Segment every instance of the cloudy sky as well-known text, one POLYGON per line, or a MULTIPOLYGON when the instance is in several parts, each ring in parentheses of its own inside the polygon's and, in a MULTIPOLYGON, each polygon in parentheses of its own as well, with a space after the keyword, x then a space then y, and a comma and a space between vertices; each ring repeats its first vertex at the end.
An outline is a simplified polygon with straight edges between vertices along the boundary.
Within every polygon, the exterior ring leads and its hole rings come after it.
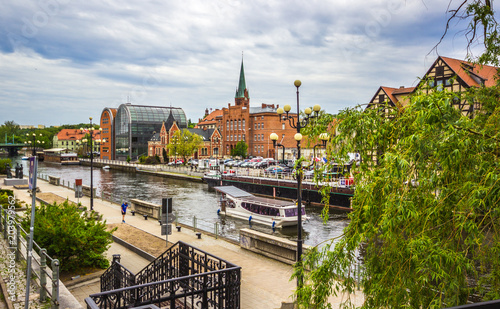
MULTIPOLYGON (((111 0, 0 0, 0 124, 10 119, 21 125, 56 125, 88 122, 89 117, 99 120, 103 107, 116 107, 127 102, 142 105, 182 107, 189 118, 196 123, 206 108, 222 108, 233 102, 243 53, 244 64, 251 105, 256 106, 262 103, 285 105, 295 103, 294 79, 301 79, 301 107, 319 104, 330 114, 369 101, 379 86, 414 86, 438 55, 432 49, 442 35, 446 23, 449 0, 249 0, 176 0, 123 1, 111 0)), ((466 25, 454 23, 450 33, 438 49, 440 55, 462 59, 466 56, 463 37, 459 31, 466 25)), ((451 6, 457 6, 459 1, 453 0, 451 6)))

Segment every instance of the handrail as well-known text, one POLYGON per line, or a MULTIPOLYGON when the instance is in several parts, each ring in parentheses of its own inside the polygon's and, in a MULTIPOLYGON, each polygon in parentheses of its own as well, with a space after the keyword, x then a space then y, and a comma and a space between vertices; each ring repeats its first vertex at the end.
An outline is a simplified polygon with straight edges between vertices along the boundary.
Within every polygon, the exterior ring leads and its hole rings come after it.
MULTIPOLYGON (((39 273, 36 269, 32 268, 32 272, 40 281, 41 288, 40 295, 40 301, 44 302, 47 294, 49 294, 51 301, 51 308, 59 308, 59 261, 50 257, 50 256, 46 254, 46 250, 42 248, 33 240, 35 254, 32 254, 33 262, 32 267, 36 264, 39 266, 39 273), (46 286, 46 279, 47 275, 52 281, 52 291, 46 286), (47 258, 51 263, 51 272, 49 272, 45 269, 47 258)), ((21 225, 15 218, 9 218, 9 223, 16 226, 15 232, 16 244, 15 248, 16 262, 23 256, 22 252, 29 253, 26 252, 29 235, 21 226, 21 225)), ((8 211, 2 208, 0 211, 0 230, 3 231, 4 239, 7 239, 7 223, 8 211)))

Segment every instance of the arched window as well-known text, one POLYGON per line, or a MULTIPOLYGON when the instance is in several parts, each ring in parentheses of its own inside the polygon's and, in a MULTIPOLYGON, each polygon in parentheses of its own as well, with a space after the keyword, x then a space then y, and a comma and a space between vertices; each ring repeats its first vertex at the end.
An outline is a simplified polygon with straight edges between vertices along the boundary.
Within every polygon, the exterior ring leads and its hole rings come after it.
POLYGON ((226 121, 227 125, 227 132, 229 129, 229 121, 228 120, 226 121))
POLYGON ((245 130, 245 119, 243 119, 242 122, 242 129, 245 130))

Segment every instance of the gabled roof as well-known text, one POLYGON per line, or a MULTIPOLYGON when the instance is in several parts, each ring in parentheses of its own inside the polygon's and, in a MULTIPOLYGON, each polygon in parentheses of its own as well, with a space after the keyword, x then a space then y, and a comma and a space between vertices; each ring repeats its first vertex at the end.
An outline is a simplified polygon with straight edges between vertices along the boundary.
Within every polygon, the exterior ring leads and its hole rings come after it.
POLYGON ((191 133, 196 134, 202 137, 203 139, 203 141, 209 141, 215 129, 205 129, 194 128, 190 129, 186 129, 191 133))
MULTIPOLYGON (((465 61, 441 56, 440 55, 426 73, 425 76, 428 76, 433 68, 435 67, 437 62, 441 59, 468 87, 479 87, 483 83, 486 87, 490 87, 495 85, 498 79, 498 68, 492 66, 475 64, 465 61)), ((425 80, 422 79, 417 87, 425 80)))
POLYGON ((160 134, 158 133, 154 133, 150 140, 149 141, 153 142, 160 141, 160 134))
MULTIPOLYGON (((78 129, 62 129, 57 135, 57 139, 60 140, 81 140, 87 133, 88 135, 88 131, 82 131, 78 129)), ((95 139, 100 137, 100 131, 98 130, 94 130, 93 137, 95 139)))
POLYGON ((484 65, 481 66, 479 65, 464 61, 446 57, 439 57, 469 86, 480 86, 482 82, 486 87, 490 87, 495 85, 497 81, 498 77, 498 68, 492 66, 484 65))
POLYGON ((396 91, 396 88, 381 86, 375 93, 371 100, 368 102, 372 103, 379 94, 381 90, 387 95, 390 101, 393 105, 395 105, 397 104, 397 100, 392 94, 395 89, 396 91))

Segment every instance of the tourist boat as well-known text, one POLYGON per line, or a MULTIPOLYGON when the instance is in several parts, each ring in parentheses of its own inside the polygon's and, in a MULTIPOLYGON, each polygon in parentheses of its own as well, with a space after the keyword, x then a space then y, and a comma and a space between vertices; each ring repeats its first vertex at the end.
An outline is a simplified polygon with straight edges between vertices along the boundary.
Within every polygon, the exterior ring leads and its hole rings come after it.
MULTIPOLYGON (((289 226, 293 226, 298 224, 297 206, 295 202, 291 201, 286 201, 254 196, 254 195, 233 186, 219 186, 213 188, 222 194, 219 199, 219 204, 220 208, 217 213, 237 218, 247 220, 251 223, 256 223, 268 225, 274 228, 279 228, 289 226)), ((302 219, 307 219, 305 212, 305 206, 302 204, 302 219)))

